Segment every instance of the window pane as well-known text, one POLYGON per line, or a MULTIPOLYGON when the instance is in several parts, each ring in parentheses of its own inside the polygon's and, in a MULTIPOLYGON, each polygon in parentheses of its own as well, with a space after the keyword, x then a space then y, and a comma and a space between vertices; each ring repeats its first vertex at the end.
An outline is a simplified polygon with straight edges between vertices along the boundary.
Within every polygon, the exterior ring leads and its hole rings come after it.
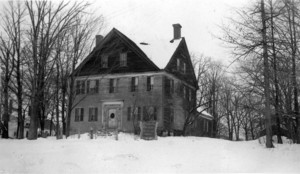
POLYGON ((127 66, 127 53, 121 53, 120 56, 120 66, 127 66))
POLYGON ((107 68, 108 66, 108 55, 102 55, 101 58, 101 67, 103 68, 107 68))

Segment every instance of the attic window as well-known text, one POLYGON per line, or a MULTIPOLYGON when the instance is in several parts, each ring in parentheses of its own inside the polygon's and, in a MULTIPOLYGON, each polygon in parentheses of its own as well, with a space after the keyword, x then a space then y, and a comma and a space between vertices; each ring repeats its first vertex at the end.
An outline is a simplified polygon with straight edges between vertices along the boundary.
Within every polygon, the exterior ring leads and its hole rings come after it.
POLYGON ((183 72, 185 75, 186 71, 186 63, 183 63, 183 72))
POLYGON ((180 68, 180 60, 181 59, 177 58, 177 69, 179 72, 180 68))
POLYGON ((101 68, 107 68, 108 66, 108 55, 101 55, 101 68))
POLYGON ((127 53, 125 52, 126 53, 121 53, 120 56, 120 66, 122 67, 123 66, 127 66, 127 53))

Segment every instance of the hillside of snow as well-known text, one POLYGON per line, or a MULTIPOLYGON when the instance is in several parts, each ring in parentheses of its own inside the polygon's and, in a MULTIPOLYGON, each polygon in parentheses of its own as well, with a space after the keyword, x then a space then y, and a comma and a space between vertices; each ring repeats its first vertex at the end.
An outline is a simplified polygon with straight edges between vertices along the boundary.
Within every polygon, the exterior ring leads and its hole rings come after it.
POLYGON ((188 173, 211 172, 279 172, 283 173, 292 172, 300 173, 300 145, 290 144, 275 144, 276 148, 270 149, 266 149, 258 140, 246 142, 233 142, 225 140, 199 137, 158 137, 158 140, 152 141, 147 141, 139 139, 132 135, 120 133, 118 142, 112 137, 99 137, 91 140, 86 136, 82 136, 79 140, 75 135, 73 138, 57 140, 53 137, 45 139, 41 138, 35 141, 23 140, 8 140, 0 139, 0 173, 105 173, 188 173))

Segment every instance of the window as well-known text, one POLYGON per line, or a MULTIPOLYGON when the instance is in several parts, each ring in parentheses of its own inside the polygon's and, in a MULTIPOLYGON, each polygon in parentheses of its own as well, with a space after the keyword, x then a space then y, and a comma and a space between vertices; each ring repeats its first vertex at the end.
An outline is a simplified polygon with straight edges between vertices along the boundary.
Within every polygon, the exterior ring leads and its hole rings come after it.
POLYGON ((109 93, 112 93, 117 92, 117 79, 109 79, 109 93))
POLYGON ((177 58, 177 69, 179 72, 180 68, 180 60, 181 59, 177 58))
POLYGON ((183 63, 183 72, 185 75, 186 71, 186 63, 183 63))
POLYGON ((120 66, 127 66, 127 53, 121 53, 120 56, 120 66))
POLYGON ((76 95, 83 94, 85 93, 85 81, 83 80, 77 80, 76 83, 76 95))
POLYGON ((76 95, 79 95, 80 93, 80 81, 76 81, 76 95))
POLYGON ((141 121, 141 108, 139 107, 134 107, 136 108, 130 107, 128 107, 127 120, 128 121, 134 120, 141 121))
POLYGON ((137 91, 138 89, 138 77, 132 77, 131 80, 131 92, 137 91))
POLYGON ((108 55, 101 55, 101 68, 107 68, 108 66, 108 55))
POLYGON ((168 79, 170 78, 165 77, 165 91, 166 95, 172 95, 170 94, 174 93, 174 80, 172 79, 168 79))
POLYGON ((147 91, 151 91, 153 88, 154 83, 154 79, 153 76, 148 76, 147 79, 147 91))
POLYGON ((143 109, 143 119, 144 121, 157 120, 157 108, 154 106, 150 106, 148 107, 144 106, 143 109))
POLYGON ((98 108, 96 107, 91 107, 93 108, 89 108, 89 117, 88 121, 97 121, 98 119, 97 120, 98 116, 98 108))
POLYGON ((189 101, 192 101, 192 89, 190 89, 189 92, 189 101))
POLYGON ((75 122, 83 121, 84 115, 84 108, 75 108, 75 122))
POLYGON ((99 90, 99 80, 88 80, 87 83, 87 93, 92 93, 90 94, 98 93, 99 92, 98 88, 99 90))
POLYGON ((81 81, 81 90, 80 88, 81 94, 83 94, 85 93, 85 81, 81 81))

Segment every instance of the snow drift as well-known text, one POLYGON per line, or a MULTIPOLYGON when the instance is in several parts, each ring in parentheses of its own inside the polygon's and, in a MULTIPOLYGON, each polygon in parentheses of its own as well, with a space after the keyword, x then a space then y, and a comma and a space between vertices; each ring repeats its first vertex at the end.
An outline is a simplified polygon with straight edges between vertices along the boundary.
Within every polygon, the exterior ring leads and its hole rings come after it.
POLYGON ((83 135, 78 140, 76 135, 69 139, 56 140, 52 137, 45 139, 41 138, 35 141, 23 140, 8 140, 0 139, 0 173, 177 173, 222 172, 300 172, 300 146, 293 144, 285 144, 281 145, 275 144, 276 148, 272 149, 267 149, 257 141, 241 142, 233 142, 225 140, 197 137, 160 137, 155 141, 149 141, 141 140, 132 135, 120 133, 118 142, 113 136, 106 137, 97 137, 97 139, 90 139, 87 135, 83 135))

